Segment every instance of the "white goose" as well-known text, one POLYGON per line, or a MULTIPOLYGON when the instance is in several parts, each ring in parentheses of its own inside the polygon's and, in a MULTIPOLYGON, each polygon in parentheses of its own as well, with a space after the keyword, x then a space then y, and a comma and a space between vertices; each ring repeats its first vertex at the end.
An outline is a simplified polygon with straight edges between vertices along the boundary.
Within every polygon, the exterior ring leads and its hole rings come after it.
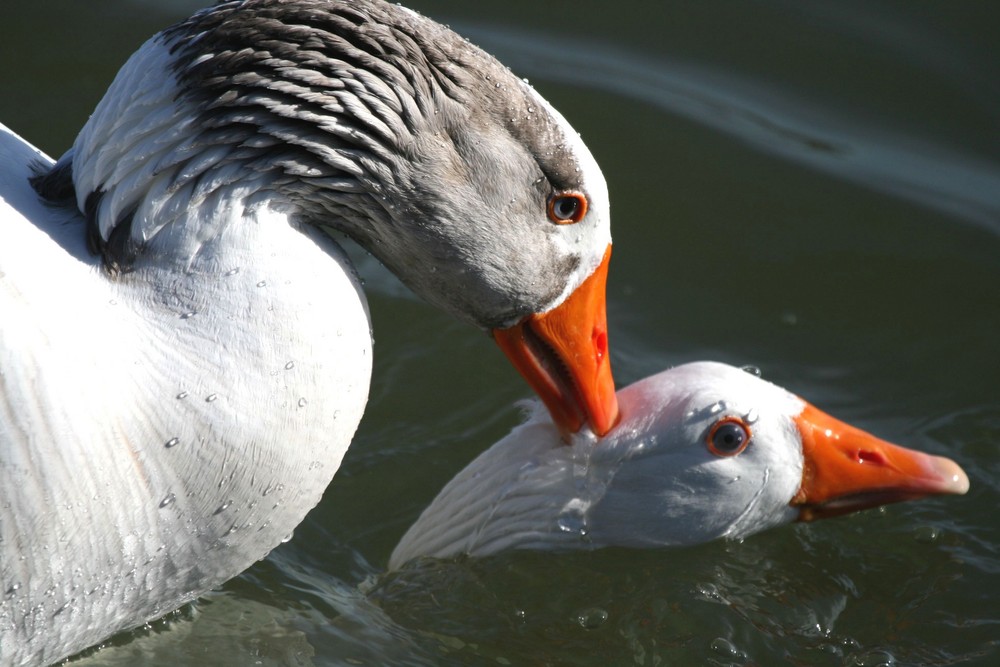
POLYGON ((617 393, 623 421, 599 442, 591 434, 579 433, 567 446, 549 417, 538 409, 531 418, 470 463, 449 482, 403 537, 390 558, 390 569, 418 557, 484 556, 508 549, 594 549, 606 546, 647 547, 690 545, 722 537, 738 539, 787 522, 834 516, 892 502, 941 493, 965 494, 970 482, 955 462, 893 445, 829 416, 789 392, 740 369, 718 363, 702 362, 679 366, 635 383, 617 393))
POLYGON ((0 128, 0 664, 51 663, 182 605, 247 568, 281 542, 317 502, 341 462, 367 401, 371 364, 369 321, 358 278, 328 230, 346 233, 372 252, 420 296, 492 334, 569 433, 586 424, 604 434, 618 417, 605 333, 604 285, 610 248, 607 189, 600 170, 574 130, 531 87, 453 32, 404 8, 376 0, 246 0, 215 5, 153 37, 126 63, 73 145, 55 165, 8 129, 0 128))

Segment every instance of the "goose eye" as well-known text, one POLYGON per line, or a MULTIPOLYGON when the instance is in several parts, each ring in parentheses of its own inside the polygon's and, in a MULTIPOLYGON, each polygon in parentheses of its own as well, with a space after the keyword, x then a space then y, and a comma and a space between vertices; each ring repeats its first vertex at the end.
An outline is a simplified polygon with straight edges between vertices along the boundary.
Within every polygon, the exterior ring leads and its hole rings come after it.
POLYGON ((748 445, 751 437, 750 429, 739 418, 726 418, 713 425, 708 434, 707 441, 708 448, 714 455, 727 457, 736 455, 742 452, 748 445))
POLYGON ((587 198, 583 194, 572 192, 556 194, 549 198, 547 209, 548 217, 557 224, 570 224, 579 222, 585 216, 588 206, 587 198))

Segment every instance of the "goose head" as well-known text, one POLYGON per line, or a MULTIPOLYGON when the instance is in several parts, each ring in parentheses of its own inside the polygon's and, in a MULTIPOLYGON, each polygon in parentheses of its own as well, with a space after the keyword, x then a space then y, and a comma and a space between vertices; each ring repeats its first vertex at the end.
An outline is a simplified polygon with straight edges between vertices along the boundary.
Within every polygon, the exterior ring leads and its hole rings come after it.
POLYGON ((793 394, 740 369, 723 364, 702 362, 680 366, 647 378, 619 391, 622 422, 602 440, 580 434, 568 446, 562 445, 550 420, 540 412, 487 451, 451 480, 402 539, 390 561, 395 568, 415 556, 485 555, 511 548, 591 549, 606 546, 651 547, 691 545, 719 538, 740 539, 780 524, 835 516, 893 502, 935 494, 963 494, 968 488, 968 477, 954 461, 896 446, 832 417, 793 394))
POLYGON ((570 124, 525 81, 449 29, 404 8, 378 0, 243 0, 220 3, 155 36, 126 64, 56 172, 72 175, 77 204, 89 217, 91 244, 112 271, 129 271, 170 256, 185 267, 221 233, 218 212, 268 207, 286 213, 295 224, 345 233, 365 247, 423 299, 491 333, 552 412, 565 434, 589 424, 600 435, 611 429, 618 411, 608 356, 604 289, 611 244, 607 184, 594 158, 570 124))

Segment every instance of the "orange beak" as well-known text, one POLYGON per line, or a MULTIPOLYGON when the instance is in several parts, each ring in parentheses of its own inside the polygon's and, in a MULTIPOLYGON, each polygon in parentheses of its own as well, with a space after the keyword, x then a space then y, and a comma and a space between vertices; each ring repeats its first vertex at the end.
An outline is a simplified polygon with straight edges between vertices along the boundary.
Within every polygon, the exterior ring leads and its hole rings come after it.
POLYGON ((802 484, 791 505, 799 508, 799 520, 806 521, 840 515, 889 503, 912 499, 934 494, 965 494, 969 486, 968 477, 958 465, 949 459, 925 454, 889 443, 842 422, 808 404, 795 420, 803 442, 804 467, 802 484))
POLYGON ((609 244, 600 266, 561 305, 545 313, 531 315, 510 328, 492 330, 495 341, 548 408, 555 422, 564 434, 577 432, 587 422, 598 436, 604 436, 618 421, 619 411, 608 351, 605 291, 611 248, 609 244))

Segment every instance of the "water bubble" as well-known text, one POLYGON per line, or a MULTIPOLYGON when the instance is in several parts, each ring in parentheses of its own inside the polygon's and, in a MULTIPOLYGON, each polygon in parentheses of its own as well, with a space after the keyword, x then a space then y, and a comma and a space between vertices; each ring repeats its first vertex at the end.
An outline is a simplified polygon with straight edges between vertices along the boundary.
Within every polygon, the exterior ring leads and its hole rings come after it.
POLYGON ((289 361, 285 364, 284 369, 289 370, 294 369, 295 365, 294 361, 289 361))
POLYGON ((759 414, 758 410, 754 407, 749 409, 743 419, 748 424, 753 424, 757 422, 759 418, 759 414))
POLYGON ((257 281, 256 286, 259 288, 265 287, 267 284, 266 280, 262 280, 258 282, 257 281))
POLYGON ((606 622, 609 616, 607 611, 598 607, 594 607, 579 611, 576 618, 578 624, 585 629, 592 630, 598 628, 606 622))
POLYGON ((197 314, 197 311, 188 311, 180 315, 180 319, 184 320, 189 319, 193 317, 197 314))
POLYGON ((210 403, 216 401, 218 397, 217 394, 213 393, 206 396, 205 401, 210 403))
POLYGON ((227 271, 224 273, 224 277, 229 277, 237 274, 240 272, 240 268, 236 267, 227 271))
POLYGON ((720 637, 713 639, 710 645, 710 650, 717 655, 725 659, 737 659, 741 657, 741 653, 733 643, 727 639, 720 637))
POLYGON ((914 535, 916 541, 923 544, 931 544, 937 541, 940 537, 941 533, 940 529, 934 526, 922 526, 917 528, 914 535))
POLYGON ((756 366, 752 365, 745 365, 741 366, 741 370, 749 374, 759 378, 762 376, 762 372, 760 368, 756 366))
POLYGON ((293 531, 289 533, 285 536, 285 537, 281 539, 281 543, 286 543, 292 540, 294 535, 294 531, 293 531))
POLYGON ((177 399, 181 400, 187 397, 190 394, 186 391, 180 391, 176 396, 177 399))
POLYGON ((704 599, 715 602, 725 602, 724 598, 716 585, 711 583, 696 584, 696 592, 704 599))
POLYGON ((893 654, 883 649, 877 649, 850 656, 846 663, 854 667, 895 667, 897 662, 893 654))
POLYGON ((165 445, 166 448, 171 448, 175 446, 179 443, 179 438, 175 437, 173 437, 166 442, 165 445))
POLYGON ((298 407, 303 408, 301 407, 305 407, 308 403, 307 399, 305 398, 300 398, 298 401, 298 407))
POLYGON ((159 507, 164 508, 171 504, 175 501, 176 497, 174 493, 170 493, 160 502, 159 507))
POLYGON ((708 412, 711 414, 718 414, 722 412, 726 409, 726 402, 720 400, 715 403, 708 408, 708 412))
POLYGON ((233 501, 231 499, 226 501, 221 505, 217 508, 213 514, 217 515, 223 512, 231 506, 233 501))

